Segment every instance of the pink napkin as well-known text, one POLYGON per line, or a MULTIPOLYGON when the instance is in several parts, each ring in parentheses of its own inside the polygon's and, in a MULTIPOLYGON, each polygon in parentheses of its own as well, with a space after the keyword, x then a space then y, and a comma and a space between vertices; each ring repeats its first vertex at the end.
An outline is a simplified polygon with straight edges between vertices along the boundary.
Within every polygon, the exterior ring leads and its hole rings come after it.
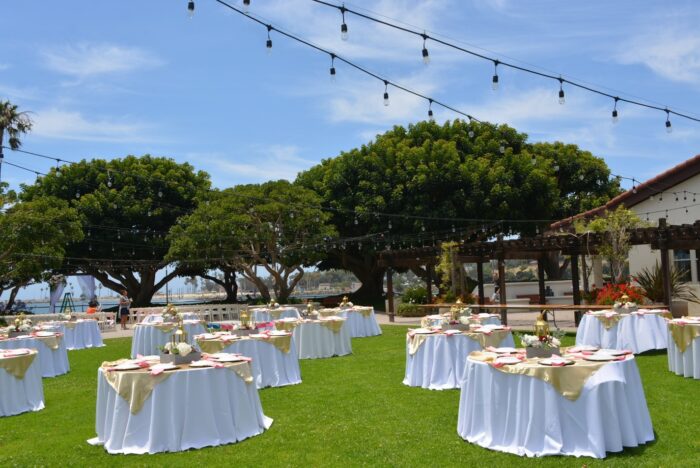
POLYGON ((505 363, 501 362, 493 361, 495 362, 490 363, 493 367, 500 368, 506 365, 505 363))

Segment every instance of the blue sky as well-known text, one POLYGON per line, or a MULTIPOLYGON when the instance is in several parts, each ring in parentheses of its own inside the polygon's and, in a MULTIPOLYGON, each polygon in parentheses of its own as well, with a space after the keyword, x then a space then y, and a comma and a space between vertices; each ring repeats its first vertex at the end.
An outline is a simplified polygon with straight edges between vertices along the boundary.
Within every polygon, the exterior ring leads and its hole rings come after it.
MULTIPOLYGON (((185 0, 165 0, 106 2, 68 0, 57 2, 26 0, 5 5, 0 33, 0 99, 9 99, 34 114, 35 130, 24 138, 24 149, 73 160, 149 153, 186 161, 210 173, 216 187, 281 178, 293 179, 298 171, 364 143, 396 124, 404 125, 427 117, 427 103, 390 89, 391 106, 382 106, 383 85, 338 63, 336 83, 329 81, 329 58, 273 33, 273 51, 267 55, 265 29, 209 0, 196 0, 196 15, 188 19, 185 0)), ((492 55, 611 90, 613 94, 632 96, 700 116, 700 9, 695 1, 658 2, 637 0, 569 2, 500 0, 462 1, 355 0, 347 6, 367 10, 492 55)), ((432 63, 425 67, 420 57, 421 40, 348 15, 349 41, 340 41, 340 13, 307 0, 251 0, 251 13, 348 58, 392 80, 446 102, 484 120, 509 124, 530 135, 531 140, 559 140, 576 144, 604 158, 614 172, 644 180, 700 152, 700 123, 672 118, 674 130, 669 136, 664 129, 665 114, 620 104, 620 123, 611 124, 612 100, 567 87, 566 105, 557 104, 557 83, 501 68, 499 91, 491 91, 492 64, 429 43, 432 63)), ((45 172, 51 162, 10 153, 6 160, 45 172)), ((2 176, 13 185, 34 180, 34 175, 5 165, 2 176)), ((456 117, 436 108, 437 121, 456 117)))

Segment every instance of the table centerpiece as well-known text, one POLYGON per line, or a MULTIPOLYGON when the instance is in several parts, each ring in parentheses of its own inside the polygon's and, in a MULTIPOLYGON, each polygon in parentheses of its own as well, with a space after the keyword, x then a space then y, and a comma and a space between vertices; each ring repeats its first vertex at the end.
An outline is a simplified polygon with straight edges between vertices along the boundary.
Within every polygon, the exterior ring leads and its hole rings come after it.
POLYGON ((550 334, 549 325, 542 311, 535 322, 534 331, 534 335, 520 335, 521 343, 525 348, 527 358, 547 358, 553 355, 560 355, 560 341, 558 336, 562 336, 558 328, 555 333, 557 336, 550 334))
POLYGON ((195 350, 187 341, 187 333, 184 328, 183 319, 179 317, 177 330, 173 334, 170 341, 161 348, 160 359, 161 363, 172 363, 176 365, 190 363, 201 359, 201 353, 195 350))
POLYGON ((469 330, 469 323, 470 325, 469 317, 471 314, 471 309, 463 305, 460 298, 457 298, 455 305, 452 306, 448 314, 444 314, 442 325, 442 330, 458 330, 462 331, 469 330))
POLYGON ((344 309, 351 308, 355 305, 351 302, 350 303, 348 296, 343 296, 343 297, 339 305, 339 308, 344 309))
POLYGON ((25 317, 24 313, 21 313, 15 320, 13 325, 9 326, 6 330, 9 338, 13 338, 17 336, 29 334, 32 330, 32 321, 25 317))
POLYGON ((638 310, 638 305, 634 302, 630 301, 629 296, 625 294, 621 296, 619 301, 615 302, 613 305, 613 310, 618 313, 627 313, 634 312, 638 310))

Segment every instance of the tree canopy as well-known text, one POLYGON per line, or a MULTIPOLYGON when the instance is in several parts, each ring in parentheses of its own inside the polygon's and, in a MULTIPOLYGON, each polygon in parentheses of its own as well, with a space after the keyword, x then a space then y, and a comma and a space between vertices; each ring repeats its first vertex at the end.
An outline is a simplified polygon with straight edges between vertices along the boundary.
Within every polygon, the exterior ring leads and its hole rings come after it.
MULTIPOLYGON (((369 233, 383 233, 385 240, 408 238, 417 245, 430 243, 436 234, 493 224, 502 232, 532 234, 552 220, 575 214, 619 192, 617 181, 609 179, 609 171, 603 160, 573 145, 540 143, 528 144, 526 135, 506 126, 456 120, 442 125, 431 122, 421 122, 406 128, 397 126, 368 144, 324 161, 298 176, 296 183, 316 191, 333 213, 332 221, 343 238, 361 237, 369 233), (380 213, 390 213, 395 216, 385 216, 380 213)), ((328 268, 350 269, 363 283, 358 295, 375 297, 381 294, 383 270, 376 265, 376 250, 387 246, 375 239, 369 242, 360 241, 332 250, 322 266, 328 268)))
POLYGON ((108 161, 100 159, 86 160, 56 169, 32 185, 24 186, 20 198, 29 202, 41 197, 51 196, 64 200, 80 214, 85 235, 82 241, 72 245, 67 249, 71 260, 64 265, 68 271, 92 274, 107 287, 115 291, 126 289, 136 305, 147 305, 154 293, 173 277, 180 275, 184 271, 175 269, 156 282, 156 273, 168 264, 164 258, 169 248, 167 233, 179 217, 193 211, 199 198, 210 188, 209 176, 204 172, 195 172, 191 165, 177 163, 171 159, 146 155, 141 157, 129 156, 108 161))
POLYGON ((178 224, 172 228, 169 238, 171 245, 168 258, 186 265, 204 264, 209 268, 220 268, 238 271, 257 286, 264 299, 270 300, 270 291, 258 270, 272 277, 274 291, 278 301, 285 301, 304 274, 303 266, 310 266, 322 258, 324 239, 337 233, 328 223, 330 215, 320 209, 320 197, 310 190, 281 180, 258 184, 242 185, 214 193, 206 203, 202 203, 193 213, 182 218, 178 224))

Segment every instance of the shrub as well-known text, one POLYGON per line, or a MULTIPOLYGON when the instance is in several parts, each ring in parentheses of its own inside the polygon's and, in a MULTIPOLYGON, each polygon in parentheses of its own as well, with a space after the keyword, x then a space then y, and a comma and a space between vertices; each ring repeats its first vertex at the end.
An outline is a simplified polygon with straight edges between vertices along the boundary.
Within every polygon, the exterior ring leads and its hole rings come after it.
POLYGON ((428 300, 428 295, 426 287, 414 287, 406 290, 401 298, 403 303, 420 304, 427 304, 428 300))
POLYGON ((640 304, 645 301, 645 297, 641 288, 630 285, 626 283, 617 284, 613 283, 608 283, 597 292, 596 304, 603 305, 612 305, 616 302, 618 302, 623 295, 627 295, 629 297, 629 301, 640 304))
POLYGON ((406 303, 402 303, 398 305, 397 316, 408 317, 422 317, 427 315, 427 309, 420 307, 415 304, 406 303))
MULTIPOLYGON (((652 269, 644 268, 634 279, 640 285, 644 295, 653 302, 664 303, 664 295, 661 269, 657 261, 655 265, 652 269)), ((682 272, 674 267, 671 271, 671 293, 672 297, 690 302, 698 303, 700 300, 691 289, 688 283, 682 280, 682 272)))

